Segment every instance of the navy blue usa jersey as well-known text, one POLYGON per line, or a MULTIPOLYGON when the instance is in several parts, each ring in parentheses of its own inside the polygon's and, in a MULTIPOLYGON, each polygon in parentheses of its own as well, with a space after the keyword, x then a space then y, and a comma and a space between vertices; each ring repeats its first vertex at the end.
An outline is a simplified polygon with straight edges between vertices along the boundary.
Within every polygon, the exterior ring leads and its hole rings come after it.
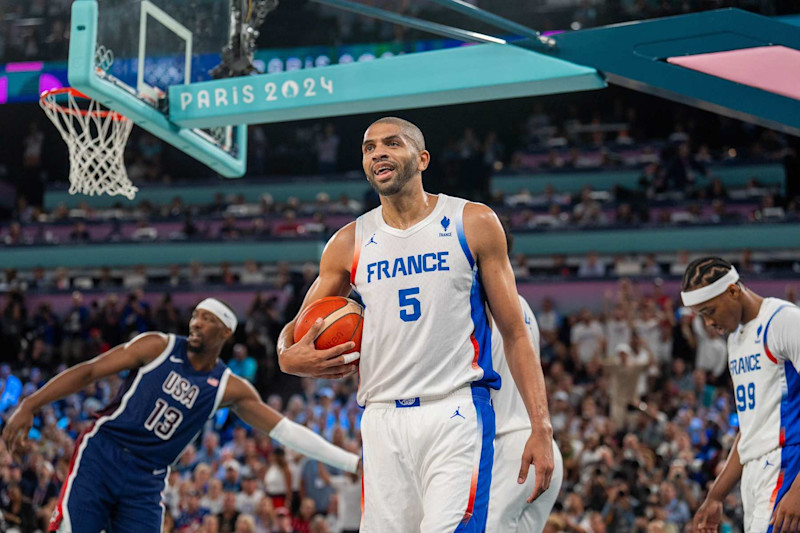
POLYGON ((124 449, 152 463, 154 468, 165 468, 174 462, 185 448, 199 433, 208 419, 214 414, 222 399, 230 372, 226 365, 221 361, 209 372, 199 372, 193 368, 187 355, 187 338, 170 334, 167 347, 155 360, 131 373, 113 403, 98 413, 99 432, 108 437, 124 449))

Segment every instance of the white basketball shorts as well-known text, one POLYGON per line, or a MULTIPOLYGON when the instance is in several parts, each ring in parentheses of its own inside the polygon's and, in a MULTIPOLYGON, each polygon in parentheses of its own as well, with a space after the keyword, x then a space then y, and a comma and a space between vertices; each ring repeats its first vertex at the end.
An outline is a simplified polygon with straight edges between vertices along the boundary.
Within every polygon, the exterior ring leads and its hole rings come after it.
POLYGON ((535 482, 535 471, 532 465, 525 483, 517 484, 523 450, 531 432, 527 429, 503 434, 495 439, 494 460, 487 527, 486 532, 519 533, 541 533, 558 496, 563 479, 563 459, 557 444, 553 440, 554 468, 549 488, 529 505, 526 500, 532 492, 535 482))
POLYGON ((362 419, 363 459, 363 507, 361 533, 406 533, 485 532, 492 469, 495 422, 488 389, 467 385, 446 396, 433 399, 416 398, 368 403, 362 419))
POLYGON ((800 446, 787 446, 774 450, 756 459, 749 461, 744 465, 740 484, 744 514, 744 533, 766 533, 770 529, 769 524, 773 511, 784 495, 792 485, 800 469, 800 446))

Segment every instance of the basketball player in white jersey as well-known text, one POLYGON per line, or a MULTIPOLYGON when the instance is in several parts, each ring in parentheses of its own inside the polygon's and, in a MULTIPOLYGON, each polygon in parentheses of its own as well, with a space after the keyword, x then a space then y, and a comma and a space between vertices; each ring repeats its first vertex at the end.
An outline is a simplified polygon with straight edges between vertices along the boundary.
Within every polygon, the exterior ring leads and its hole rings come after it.
MULTIPOLYGON (((541 366, 524 324, 502 227, 496 215, 487 207, 456 198, 425 193, 421 177, 430 160, 421 130, 405 120, 390 117, 378 120, 366 130, 362 145, 362 163, 368 182, 380 194, 381 205, 340 230, 331 238, 322 255, 319 276, 310 289, 302 307, 324 296, 347 295, 354 286, 366 304, 359 371, 358 403, 366 408, 362 421, 364 479, 362 533, 428 533, 485 531, 493 454, 494 416, 488 388, 497 388, 501 381, 492 367, 490 328, 484 305, 486 299, 504 340, 509 367, 522 395, 531 425, 517 477, 520 484, 525 482, 531 463, 535 468, 535 482, 529 502, 548 488, 553 468, 552 435, 541 366)), ((353 371, 350 358, 338 354, 353 347, 349 342, 336 351, 316 351, 305 338, 292 346, 294 322, 287 324, 277 344, 282 371, 298 375, 320 377, 339 377, 353 371)), ((313 338, 323 328, 320 320, 305 337, 313 338)))
POLYGON ((720 335, 728 334, 728 365, 733 384, 740 429, 726 463, 694 518, 695 532, 716 532, 721 522, 723 499, 740 480, 744 513, 744 529, 746 533, 798 531, 800 523, 800 482, 796 481, 800 462, 800 310, 794 304, 775 298, 763 298, 741 285, 736 269, 728 262, 716 257, 705 257, 688 264, 683 280, 681 296, 684 304, 700 315, 708 326, 715 328, 720 335))
MULTIPOLYGON (((496 431, 494 457, 487 526, 487 532, 518 533, 541 533, 557 499, 563 479, 563 459, 554 439, 552 443, 554 458, 554 469, 549 488, 531 504, 526 503, 525 496, 531 492, 536 473, 532 473, 524 485, 517 484, 514 475, 519 467, 518 458, 530 433, 530 422, 521 397, 513 382, 505 358, 502 338, 497 329, 492 328, 492 356, 494 368, 502 378, 503 385, 500 389, 491 391, 496 420, 496 431)), ((539 352, 539 329, 535 316, 526 300, 520 295, 519 299, 523 312, 523 319, 538 354, 539 352)))

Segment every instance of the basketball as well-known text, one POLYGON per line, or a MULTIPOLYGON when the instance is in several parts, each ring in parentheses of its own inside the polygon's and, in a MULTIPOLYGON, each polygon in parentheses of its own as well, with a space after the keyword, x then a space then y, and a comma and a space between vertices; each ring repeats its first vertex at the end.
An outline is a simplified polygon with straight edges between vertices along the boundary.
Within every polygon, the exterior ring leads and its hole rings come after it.
POLYGON ((360 351, 363 322, 363 307, 349 298, 335 296, 320 299, 314 302, 305 309, 296 320, 294 332, 294 342, 298 342, 307 332, 318 318, 322 318, 324 322, 323 328, 315 341, 315 347, 320 350, 330 348, 351 341, 355 342, 355 347, 347 352, 348 353, 360 351))

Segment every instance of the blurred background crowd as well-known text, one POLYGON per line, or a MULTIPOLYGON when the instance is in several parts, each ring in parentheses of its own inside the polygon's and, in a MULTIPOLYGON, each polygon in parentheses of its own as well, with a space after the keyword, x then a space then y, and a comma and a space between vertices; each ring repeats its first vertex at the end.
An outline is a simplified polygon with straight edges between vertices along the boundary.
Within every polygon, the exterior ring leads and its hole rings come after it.
MULTIPOLYGON (((662 290, 660 281, 636 283, 624 277, 603 295, 603 307, 563 313, 548 296, 532 302, 541 330, 541 351, 555 436, 565 460, 565 480, 560 499, 548 524, 548 531, 599 533, 606 531, 684 531, 708 483, 723 464, 738 428, 727 376, 726 342, 662 290)), ((168 531, 357 532, 360 513, 360 477, 336 471, 275 446, 266 436, 255 434, 228 411, 220 412, 174 466, 165 497, 170 517, 168 531)), ((30 310, 24 292, 14 292, 2 314, 3 347, 19 344, 19 352, 3 349, 1 410, 7 417, 17 400, 39 389, 53 373, 98 354, 140 332, 154 330, 186 334, 191 307, 172 306, 168 294, 151 302, 135 290, 125 303, 110 295, 88 305, 78 291, 72 293, 72 306, 63 314, 53 313, 46 304, 30 310)), ((278 368, 274 342, 290 308, 256 295, 224 356, 234 372, 255 384, 270 405, 338 445, 359 452, 361 408, 355 403, 356 378, 337 381, 301 379, 282 374, 278 368)), ((29 452, 21 464, 6 453, 0 454, 0 499, 7 527, 22 519, 23 531, 34 531, 47 521, 66 474, 75 438, 113 396, 125 378, 117 375, 43 410, 35 421, 29 452)), ((735 493, 725 503, 729 531, 741 531, 741 505, 735 493)), ((789 286, 787 297, 797 299, 789 286)))

